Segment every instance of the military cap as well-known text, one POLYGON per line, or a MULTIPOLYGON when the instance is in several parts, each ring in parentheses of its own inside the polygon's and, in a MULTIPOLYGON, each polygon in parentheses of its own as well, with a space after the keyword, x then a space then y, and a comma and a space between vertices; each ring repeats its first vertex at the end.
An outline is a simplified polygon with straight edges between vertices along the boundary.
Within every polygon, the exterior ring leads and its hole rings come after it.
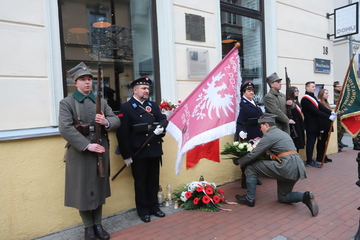
POLYGON ((259 125, 260 124, 265 123, 275 123, 275 118, 278 116, 273 114, 268 113, 264 113, 258 120, 259 125))
POLYGON ((244 83, 241 88, 241 93, 243 93, 248 89, 252 89, 250 88, 254 89, 254 84, 251 82, 246 82, 248 83, 244 83))
POLYGON ((93 76, 91 72, 91 69, 88 67, 82 62, 76 66, 68 71, 69 75, 73 78, 73 81, 75 81, 80 77, 86 75, 92 76, 90 77, 93 78, 93 76))
POLYGON ((282 80, 281 77, 280 79, 275 71, 274 73, 267 77, 266 80, 268 84, 273 83, 273 82, 282 80))
POLYGON ((130 85, 132 88, 136 86, 137 85, 146 85, 151 86, 152 82, 150 78, 146 77, 141 77, 137 79, 132 81, 130 85))
POLYGON ((340 82, 338 81, 334 81, 333 86, 333 87, 337 87, 335 86, 340 85, 340 82))

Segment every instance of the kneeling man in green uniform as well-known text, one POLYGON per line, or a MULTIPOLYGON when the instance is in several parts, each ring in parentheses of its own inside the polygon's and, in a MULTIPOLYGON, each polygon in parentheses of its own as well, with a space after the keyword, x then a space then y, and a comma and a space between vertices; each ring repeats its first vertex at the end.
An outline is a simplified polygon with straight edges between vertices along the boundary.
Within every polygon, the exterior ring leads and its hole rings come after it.
POLYGON ((314 198, 314 194, 310 191, 302 192, 293 192, 294 186, 299 179, 306 179, 306 173, 303 161, 296 151, 296 148, 289 134, 286 133, 275 126, 275 121, 276 115, 265 113, 258 121, 260 128, 263 133, 263 136, 255 149, 239 159, 239 165, 247 165, 245 172, 246 177, 247 193, 244 195, 237 195, 235 196, 239 203, 252 207, 255 207, 255 199, 257 180, 258 176, 260 176, 277 179, 278 200, 283 203, 291 203, 302 202, 308 207, 311 212, 312 216, 317 216, 318 212, 318 206, 314 198), (258 160, 258 158, 265 152, 269 153, 272 157, 273 160, 258 160))

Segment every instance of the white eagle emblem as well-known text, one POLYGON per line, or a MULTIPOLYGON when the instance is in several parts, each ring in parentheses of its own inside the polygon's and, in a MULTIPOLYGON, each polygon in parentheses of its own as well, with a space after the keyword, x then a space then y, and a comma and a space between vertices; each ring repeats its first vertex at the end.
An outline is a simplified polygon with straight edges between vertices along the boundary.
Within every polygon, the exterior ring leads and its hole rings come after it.
POLYGON ((212 76, 212 81, 207 84, 208 88, 203 88, 202 93, 198 95, 197 99, 198 103, 194 109, 192 116, 198 119, 202 119, 206 117, 206 114, 212 120, 212 112, 215 110, 217 118, 221 118, 221 111, 228 117, 228 111, 234 112, 233 105, 234 105, 233 101, 234 95, 232 94, 227 94, 225 90, 229 87, 223 82, 222 84, 220 81, 225 74, 223 74, 220 71, 216 76, 212 76), (207 110, 207 114, 203 113, 207 110))

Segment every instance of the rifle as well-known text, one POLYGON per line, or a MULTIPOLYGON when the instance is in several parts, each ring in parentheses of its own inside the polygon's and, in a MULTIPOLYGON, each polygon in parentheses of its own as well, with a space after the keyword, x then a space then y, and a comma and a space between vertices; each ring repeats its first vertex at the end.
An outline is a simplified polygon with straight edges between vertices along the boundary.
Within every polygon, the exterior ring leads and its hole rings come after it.
MULTIPOLYGON (((99 55, 98 65, 98 69, 97 86, 97 90, 96 109, 96 114, 102 114, 101 107, 102 89, 101 82, 102 78, 101 74, 102 68, 100 60, 100 56, 99 55)), ((97 167, 98 175, 101 177, 105 177, 104 171, 104 167, 103 154, 101 153, 97 153, 97 167)), ((96 142, 100 145, 102 145, 101 132, 101 124, 97 123, 96 122, 95 129, 96 142)))
MULTIPOLYGON (((287 68, 285 67, 286 85, 286 100, 293 100, 291 96, 290 95, 290 89, 291 85, 290 82, 290 78, 288 76, 287 72, 287 68)), ((289 124, 290 128, 290 136, 293 138, 297 138, 298 136, 296 132, 295 127, 293 124, 289 124)), ((291 106, 287 105, 286 104, 287 114, 288 118, 291 119, 293 118, 291 111, 291 106)))

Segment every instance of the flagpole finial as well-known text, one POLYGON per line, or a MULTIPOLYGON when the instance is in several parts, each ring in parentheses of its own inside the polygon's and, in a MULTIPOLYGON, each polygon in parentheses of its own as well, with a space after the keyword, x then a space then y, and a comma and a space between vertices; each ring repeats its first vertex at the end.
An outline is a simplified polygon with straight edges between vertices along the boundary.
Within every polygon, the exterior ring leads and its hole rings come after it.
POLYGON ((238 42, 236 42, 235 45, 237 48, 240 48, 241 44, 238 42))

